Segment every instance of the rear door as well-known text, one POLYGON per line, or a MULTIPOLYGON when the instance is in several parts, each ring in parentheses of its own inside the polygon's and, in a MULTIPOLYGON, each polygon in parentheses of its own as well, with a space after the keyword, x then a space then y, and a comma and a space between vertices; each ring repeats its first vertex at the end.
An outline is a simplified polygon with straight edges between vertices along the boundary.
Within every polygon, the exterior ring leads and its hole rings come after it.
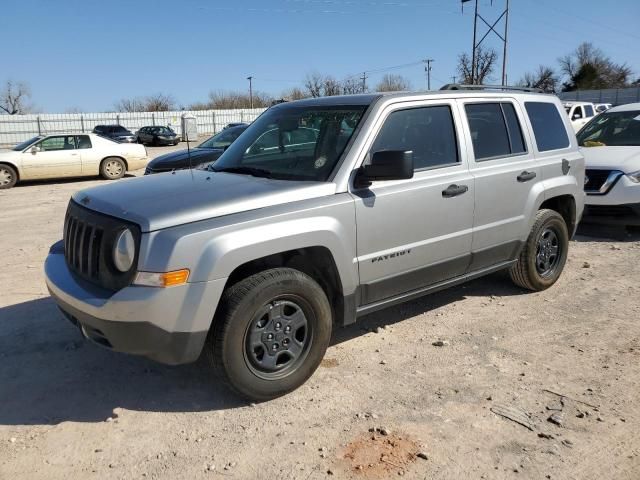
POLYGON ((357 249, 360 280, 362 286, 360 304, 370 304, 431 285, 464 274, 468 266, 472 236, 471 230, 474 205, 474 183, 466 162, 464 141, 460 136, 460 118, 453 100, 405 102, 389 106, 373 128, 375 134, 370 137, 365 163, 372 153, 383 150, 413 151, 414 177, 407 180, 373 182, 368 188, 352 189, 356 205, 357 249))
POLYGON ((529 216, 539 191, 543 189, 541 170, 536 163, 530 137, 524 134, 524 113, 518 103, 512 98, 479 98, 459 101, 462 111, 466 118, 465 131, 470 147, 470 170, 475 180, 475 212, 473 226, 472 257, 470 272, 490 267, 515 258, 529 229, 529 216))
POLYGON ((52 178, 81 175, 82 167, 81 158, 76 148, 76 139, 74 135, 62 135, 58 136, 50 136, 45 138, 23 153, 23 158, 22 165, 28 178, 52 178), (35 146, 35 153, 31 153, 35 146))

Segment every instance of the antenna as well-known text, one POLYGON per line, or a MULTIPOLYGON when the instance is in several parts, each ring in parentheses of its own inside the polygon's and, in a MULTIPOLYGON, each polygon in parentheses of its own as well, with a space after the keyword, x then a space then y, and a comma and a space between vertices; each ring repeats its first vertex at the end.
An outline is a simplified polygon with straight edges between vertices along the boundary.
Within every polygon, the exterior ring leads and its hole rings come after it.
POLYGON ((191 174, 192 179, 193 181, 192 161, 190 151, 189 129, 187 122, 183 122, 185 129, 185 137, 187 142, 188 158, 189 166, 189 170, 191 174))

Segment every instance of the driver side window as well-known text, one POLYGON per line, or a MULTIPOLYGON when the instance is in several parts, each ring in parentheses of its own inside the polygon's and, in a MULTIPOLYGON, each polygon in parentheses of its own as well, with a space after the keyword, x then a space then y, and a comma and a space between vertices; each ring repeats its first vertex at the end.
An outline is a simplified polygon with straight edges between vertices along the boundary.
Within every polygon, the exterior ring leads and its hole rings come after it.
POLYGON ((459 160, 456 134, 451 110, 448 105, 422 107, 396 111, 391 113, 387 118, 372 147, 371 152, 375 152, 383 150, 413 151, 414 170, 428 169, 457 164, 459 160))
POLYGON ((52 151, 67 150, 71 150, 75 149, 75 136, 57 136, 55 137, 49 137, 41 141, 37 146, 39 146, 41 151, 52 151))

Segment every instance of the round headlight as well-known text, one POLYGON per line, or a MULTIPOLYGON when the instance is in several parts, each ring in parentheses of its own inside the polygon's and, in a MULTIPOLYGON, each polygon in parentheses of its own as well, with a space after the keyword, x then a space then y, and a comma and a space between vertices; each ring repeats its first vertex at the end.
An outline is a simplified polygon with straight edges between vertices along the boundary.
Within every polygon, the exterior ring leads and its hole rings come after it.
POLYGON ((122 272, 126 272, 130 270, 133 264, 135 256, 135 243, 133 235, 129 229, 125 229, 117 235, 113 252, 113 257, 114 263, 117 269, 122 272))

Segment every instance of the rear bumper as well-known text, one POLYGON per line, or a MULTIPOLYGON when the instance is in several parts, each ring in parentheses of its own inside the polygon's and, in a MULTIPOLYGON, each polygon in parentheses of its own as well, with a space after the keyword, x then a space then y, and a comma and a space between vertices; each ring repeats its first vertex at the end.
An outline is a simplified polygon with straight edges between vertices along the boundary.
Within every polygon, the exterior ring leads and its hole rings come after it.
POLYGON ((175 287, 161 288, 130 286, 115 292, 102 289, 76 277, 68 268, 61 250, 52 250, 45 261, 45 276, 47 287, 53 299, 69 320, 81 329, 84 336, 103 346, 119 352, 141 355, 163 363, 174 365, 193 362, 198 358, 204 345, 226 279, 193 283, 175 287))
POLYGON ((608 205, 586 205, 582 221, 582 223, 589 224, 596 224, 620 226, 640 226, 640 203, 632 204, 608 205))

